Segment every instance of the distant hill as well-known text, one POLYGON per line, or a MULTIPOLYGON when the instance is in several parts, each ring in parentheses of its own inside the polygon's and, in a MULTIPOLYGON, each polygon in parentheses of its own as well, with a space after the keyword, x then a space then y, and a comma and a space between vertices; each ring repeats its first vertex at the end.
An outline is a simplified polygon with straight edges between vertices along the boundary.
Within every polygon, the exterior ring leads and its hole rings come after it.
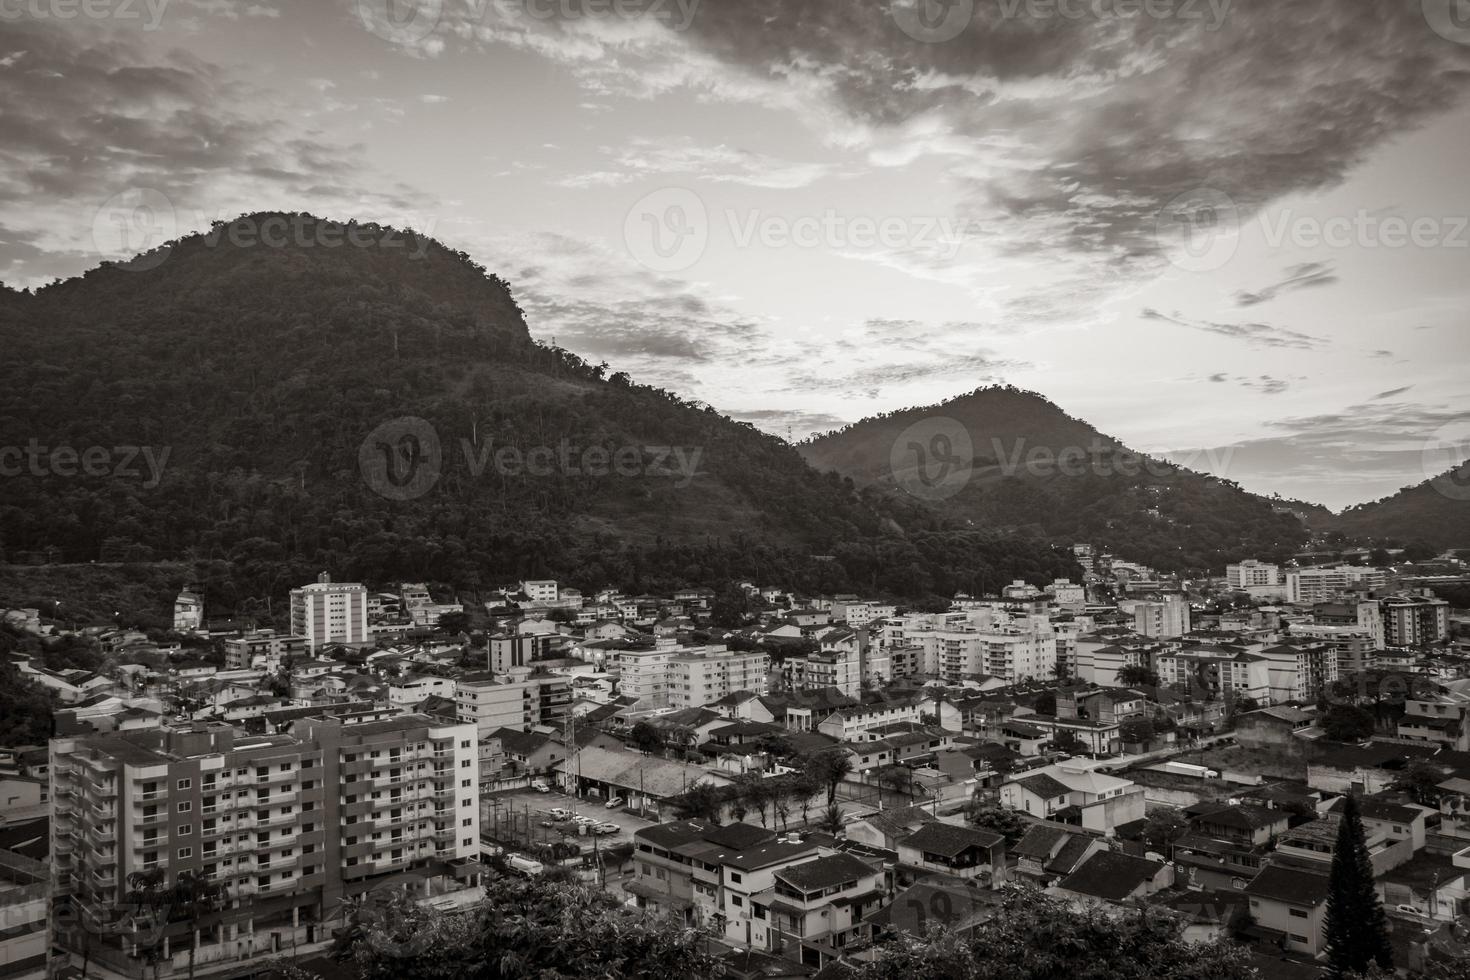
POLYGON ((1029 529, 1057 542, 1092 542, 1165 571, 1220 571, 1227 562, 1250 557, 1284 560, 1308 539, 1307 531, 1291 502, 1255 496, 1230 481, 1194 472, 1133 451, 1037 394, 1008 387, 985 387, 938 405, 909 409, 862 421, 805 442, 798 448, 814 467, 848 476, 858 485, 897 497, 917 497, 950 519, 995 529, 1029 529))
POLYGON ((430 580, 470 589, 527 576, 557 577, 581 586, 650 590, 744 578, 816 591, 861 590, 919 599, 1019 576, 1039 581, 1070 572, 1071 560, 1037 538, 949 526, 929 509, 810 469, 795 449, 755 428, 532 340, 507 283, 432 239, 377 225, 339 225, 308 215, 256 214, 171 243, 126 265, 109 264, 36 293, 0 292, 0 446, 36 450, 0 477, 0 562, 216 562, 206 598, 222 616, 250 597, 275 596, 327 569, 339 577, 378 582, 430 580), (301 229, 284 247, 261 245, 254 233, 273 221, 301 229))
POLYGON ((1421 542, 1438 550, 1470 547, 1470 461, 1466 461, 1429 480, 1377 501, 1348 508, 1337 517, 1334 528, 1351 540, 1400 544, 1421 542))

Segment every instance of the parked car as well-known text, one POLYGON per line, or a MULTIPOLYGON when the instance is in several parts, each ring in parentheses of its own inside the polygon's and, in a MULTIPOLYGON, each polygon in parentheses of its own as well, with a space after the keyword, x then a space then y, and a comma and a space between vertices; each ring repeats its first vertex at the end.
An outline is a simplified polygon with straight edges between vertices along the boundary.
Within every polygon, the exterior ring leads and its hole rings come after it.
POLYGON ((623 805, 625 801, 621 796, 614 796, 605 803, 604 805, 606 809, 615 809, 623 805))
POLYGON ((531 788, 540 793, 549 793, 551 790, 549 785, 542 781, 538 781, 531 784, 531 788))
POLYGON ((595 818, 585 815, 581 815, 579 814, 572 818, 576 823, 590 825, 598 822, 595 818))
POLYGON ((556 820, 563 821, 572 818, 572 812, 567 809, 558 807, 551 810, 550 815, 556 820))
POLYGON ((1403 904, 1395 905, 1395 911, 1400 914, 1420 918, 1430 918, 1426 913, 1411 905, 1403 904))
POLYGON ((596 825, 595 829, 598 834, 603 835, 609 835, 619 833, 621 829, 619 825, 609 822, 604 822, 596 825))

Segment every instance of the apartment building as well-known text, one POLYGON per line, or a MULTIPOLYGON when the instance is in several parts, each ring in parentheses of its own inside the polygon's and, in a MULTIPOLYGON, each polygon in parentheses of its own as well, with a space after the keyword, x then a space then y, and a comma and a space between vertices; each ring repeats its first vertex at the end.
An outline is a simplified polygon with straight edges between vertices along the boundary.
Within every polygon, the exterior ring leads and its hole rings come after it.
POLYGON ((1155 656, 1154 667, 1162 685, 1197 696, 1218 699, 1227 696, 1248 697, 1264 705, 1271 699, 1271 661, 1262 656, 1222 647, 1204 646, 1196 648, 1164 652, 1155 656))
POLYGON ((657 647, 614 651, 610 659, 609 668, 618 674, 620 695, 637 699, 635 711, 659 710, 669 708, 669 661, 681 651, 671 642, 657 647))
POLYGON ((202 597, 189 588, 180 592, 175 600, 173 618, 173 629, 177 632, 189 632, 203 629, 205 623, 204 614, 204 603, 202 597))
POLYGON ((1449 635, 1449 604, 1444 600, 1424 595, 1403 594, 1384 598, 1360 602, 1358 606, 1358 624, 1368 631, 1380 648, 1417 647, 1445 641, 1449 635))
POLYGON ((1082 682, 1107 686, 1120 686, 1119 674, 1126 667, 1133 666, 1150 667, 1153 656, 1164 648, 1127 632, 1121 635, 1109 632, 1082 635, 1076 638, 1073 669, 1066 675, 1082 682))
POLYGON ((558 602, 559 596, 558 584, 556 580, 526 580, 519 583, 520 591, 533 603, 554 604, 558 602))
POLYGON ((707 705, 733 693, 742 692, 764 694, 768 691, 770 663, 768 654, 756 651, 737 652, 724 651, 678 654, 668 660, 668 706, 676 710, 707 705))
POLYGON ((1012 616, 1003 610, 987 607, 933 617, 927 624, 910 617, 893 634, 920 648, 920 673, 936 675, 950 683, 987 676, 1009 682, 1052 678, 1057 662, 1056 632, 1047 616, 1035 614, 1012 616))
POLYGON ((362 584, 332 583, 324 572, 318 582, 292 590, 290 594, 291 633, 305 638, 309 650, 317 650, 329 644, 363 644, 371 640, 368 624, 367 589, 362 584))
POLYGON ((473 729, 419 715, 403 715, 359 723, 321 717, 300 719, 287 734, 247 736, 223 724, 56 739, 51 742, 51 791, 56 803, 51 835, 57 911, 76 927, 57 931, 56 942, 79 963, 83 956, 122 975, 142 978, 154 956, 175 969, 184 969, 191 944, 200 970, 329 939, 327 922, 342 913, 341 900, 366 892, 388 876, 415 868, 448 884, 472 876, 479 850, 478 775, 473 729), (184 923, 162 923, 156 931, 118 928, 132 907, 125 899, 131 874, 156 870, 170 883, 187 870, 224 886, 222 906, 200 921, 196 941, 184 923))
POLYGON ((571 677, 546 673, 534 673, 525 668, 519 668, 503 676, 484 672, 463 675, 457 679, 454 695, 458 720, 462 723, 474 725, 480 737, 487 737, 503 727, 525 732, 539 725, 560 726, 570 714, 573 697, 571 677))
POLYGON ((1269 701, 1278 704, 1290 701, 1311 702, 1327 691, 1339 675, 1337 648, 1333 644, 1290 641, 1263 648, 1258 655, 1266 660, 1269 683, 1269 701))
POLYGON ((1284 596, 1284 583, 1280 565, 1251 559, 1226 566, 1226 580, 1228 587, 1234 590, 1250 592, 1256 589, 1281 589, 1284 596))
POLYGON ((487 665, 494 674, 507 674, 514 668, 525 667, 550 656, 553 644, 561 639, 560 634, 554 633, 499 633, 488 638, 487 665))
POLYGON ((1182 596, 1169 596, 1163 600, 1156 602, 1138 602, 1133 604, 1134 630, 1140 635, 1155 639, 1172 639, 1184 636, 1191 631, 1191 613, 1188 601, 1182 596))
POLYGON ((226 668, 232 670, 249 669, 253 667, 273 668, 294 657, 303 657, 307 651, 307 638, 291 633, 277 633, 273 630, 265 629, 224 640, 226 668))
POLYGON ((1293 604, 1307 604, 1332 601, 1342 594, 1355 590, 1365 591, 1383 588, 1388 584, 1391 573, 1386 570, 1361 566, 1343 565, 1315 566, 1286 570, 1286 600, 1293 604))
POLYGON ((1463 752, 1470 751, 1470 680, 1459 680, 1436 685, 1436 694, 1431 697, 1412 697, 1405 702, 1405 715, 1399 719, 1397 733, 1399 737, 1439 745, 1451 750, 1463 752))

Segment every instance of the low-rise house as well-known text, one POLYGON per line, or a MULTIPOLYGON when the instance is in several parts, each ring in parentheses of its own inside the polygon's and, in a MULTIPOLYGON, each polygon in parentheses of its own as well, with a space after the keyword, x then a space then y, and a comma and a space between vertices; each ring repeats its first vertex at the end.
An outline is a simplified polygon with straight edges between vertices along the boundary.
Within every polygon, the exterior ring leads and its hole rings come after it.
POLYGON ((897 852, 899 841, 925 825, 939 820, 925 806, 909 806, 882 810, 867 814, 848 823, 843 831, 847 839, 874 848, 897 852))
POLYGON ((1328 893, 1328 876, 1295 866, 1268 864, 1243 889, 1249 900, 1250 912, 1258 929, 1269 931, 1287 950, 1315 957, 1323 952, 1325 945, 1325 918, 1328 893))
POLYGON ((1121 851, 1104 850, 1092 855, 1075 871, 1059 881, 1051 890, 1055 894, 1086 904, 1118 904, 1145 898, 1171 886, 1174 881, 1173 869, 1169 864, 1127 854, 1121 851))
POLYGON ((1013 777, 1000 786, 1001 803, 1038 818, 1076 825, 1111 836, 1119 825, 1144 819, 1145 814, 1144 789, 1129 780, 1106 774, 1073 762, 1062 762, 1013 777))
POLYGON ((1285 705, 1276 705, 1258 710, 1242 713, 1237 717, 1234 732, 1238 742, 1243 746, 1254 748, 1275 748, 1288 745, 1297 734, 1310 729, 1316 713, 1285 705))
POLYGON ((1092 855, 1108 849, 1108 845, 1102 838, 1089 834, 1068 830, 1054 824, 1038 824, 1031 827, 1016 845, 1013 852, 1017 859, 1016 873, 1025 879, 1045 889, 1075 871, 1092 855))
POLYGON ((931 821, 897 842, 900 877, 913 878, 929 873, 939 873, 967 879, 979 879, 991 884, 999 884, 1008 880, 1005 837, 992 831, 931 821))
MULTIPOLYGON (((848 853, 835 853, 775 870, 773 888, 750 897, 754 923, 766 921, 767 949, 818 968, 845 952, 847 947, 863 944, 871 938, 872 925, 864 918, 885 904, 884 871, 848 853)), ((758 941, 760 928, 752 928, 752 939, 758 941)))

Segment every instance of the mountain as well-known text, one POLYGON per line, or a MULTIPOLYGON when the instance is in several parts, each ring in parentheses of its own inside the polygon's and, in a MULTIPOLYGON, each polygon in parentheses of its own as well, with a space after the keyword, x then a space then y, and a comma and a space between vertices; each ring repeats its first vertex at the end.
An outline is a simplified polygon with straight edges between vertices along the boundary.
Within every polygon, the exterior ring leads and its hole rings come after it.
POLYGON ((1470 548, 1470 459, 1429 480, 1377 501, 1348 508, 1337 517, 1333 528, 1349 539, 1362 542, 1397 544, 1422 543, 1436 550, 1455 548, 1470 548))
POLYGON ((1006 386, 981 388, 944 403, 871 418, 809 440, 798 448, 813 467, 850 477, 858 487, 923 500, 946 518, 974 526, 1033 531, 1059 543, 1088 542, 1165 571, 1222 571, 1225 563, 1245 558, 1284 559, 1308 539, 1307 529, 1290 503, 1252 495, 1230 481, 1198 473, 1134 451, 1037 394, 1006 386))
POLYGON ((1017 576, 1039 581, 1075 569, 1070 557, 1033 538, 949 527, 928 509, 810 469, 794 448, 745 424, 533 340, 507 283, 433 239, 379 225, 342 225, 307 215, 261 213, 170 243, 125 264, 109 264, 32 293, 0 290, 0 448, 0 563, 194 561, 211 605, 224 612, 251 598, 275 596, 329 569, 336 577, 380 583, 425 580, 470 589, 522 577, 556 577, 585 588, 662 589, 747 578, 816 591, 862 590, 920 599, 1017 576))

